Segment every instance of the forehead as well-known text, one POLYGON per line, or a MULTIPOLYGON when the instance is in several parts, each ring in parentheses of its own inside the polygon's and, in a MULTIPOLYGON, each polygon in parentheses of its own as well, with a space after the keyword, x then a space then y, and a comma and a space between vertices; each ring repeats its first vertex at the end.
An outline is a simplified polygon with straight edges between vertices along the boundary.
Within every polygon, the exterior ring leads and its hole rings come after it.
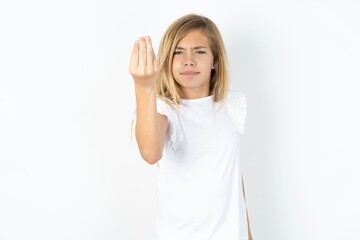
POLYGON ((208 37, 207 36, 203 30, 199 29, 194 29, 196 30, 193 30, 188 33, 179 41, 177 46, 182 47, 192 47, 199 46, 208 47, 209 45, 208 37))

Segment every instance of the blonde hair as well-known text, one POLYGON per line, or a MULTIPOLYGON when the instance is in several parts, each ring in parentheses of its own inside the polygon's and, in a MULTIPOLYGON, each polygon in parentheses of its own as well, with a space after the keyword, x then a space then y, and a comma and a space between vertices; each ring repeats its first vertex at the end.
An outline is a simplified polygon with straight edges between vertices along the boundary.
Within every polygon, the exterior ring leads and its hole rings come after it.
POLYGON ((171 105, 180 105, 181 103, 182 94, 179 85, 174 79, 172 70, 173 56, 176 48, 180 40, 191 31, 201 29, 207 37, 211 51, 214 57, 215 69, 212 69, 210 83, 210 93, 213 97, 215 102, 224 101, 228 93, 229 83, 228 62, 224 44, 220 33, 216 25, 209 18, 195 14, 188 14, 174 21, 168 28, 162 37, 158 51, 159 73, 159 78, 156 84, 156 94, 166 102, 171 105))

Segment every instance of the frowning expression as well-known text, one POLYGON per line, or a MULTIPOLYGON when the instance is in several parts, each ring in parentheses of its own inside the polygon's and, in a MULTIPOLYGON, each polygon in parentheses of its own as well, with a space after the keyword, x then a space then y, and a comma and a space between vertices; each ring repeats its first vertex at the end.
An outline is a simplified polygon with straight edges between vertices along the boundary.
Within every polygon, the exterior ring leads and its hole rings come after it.
POLYGON ((197 98, 209 96, 210 92, 210 85, 211 71, 214 67, 214 58, 209 45, 208 39, 204 32, 200 29, 197 29, 190 32, 183 38, 179 41, 174 53, 172 69, 174 78, 179 85, 182 92, 185 98, 197 98))

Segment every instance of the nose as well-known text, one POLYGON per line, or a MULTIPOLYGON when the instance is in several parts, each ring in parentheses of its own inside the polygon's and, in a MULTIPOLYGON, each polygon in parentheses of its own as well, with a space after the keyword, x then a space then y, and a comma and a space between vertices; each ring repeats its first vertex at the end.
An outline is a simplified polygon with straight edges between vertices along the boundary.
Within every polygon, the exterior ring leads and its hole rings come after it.
POLYGON ((184 66, 194 66, 195 64, 195 60, 193 54, 189 52, 188 52, 184 54, 184 66))

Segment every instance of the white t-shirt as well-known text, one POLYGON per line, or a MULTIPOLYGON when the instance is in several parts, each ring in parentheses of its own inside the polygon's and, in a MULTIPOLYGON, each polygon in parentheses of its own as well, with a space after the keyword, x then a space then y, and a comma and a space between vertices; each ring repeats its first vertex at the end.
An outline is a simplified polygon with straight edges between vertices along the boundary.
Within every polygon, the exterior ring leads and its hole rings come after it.
POLYGON ((176 111, 159 98, 157 100, 157 111, 168 117, 169 127, 166 137, 163 158, 159 161, 158 176, 158 212, 155 232, 157 240, 248 240, 248 236, 246 206, 242 189, 242 179, 240 167, 240 162, 239 134, 243 133, 246 116, 246 106, 245 97, 241 92, 231 90, 223 107, 220 109, 221 103, 215 103, 212 96, 196 99, 185 99, 176 111))

